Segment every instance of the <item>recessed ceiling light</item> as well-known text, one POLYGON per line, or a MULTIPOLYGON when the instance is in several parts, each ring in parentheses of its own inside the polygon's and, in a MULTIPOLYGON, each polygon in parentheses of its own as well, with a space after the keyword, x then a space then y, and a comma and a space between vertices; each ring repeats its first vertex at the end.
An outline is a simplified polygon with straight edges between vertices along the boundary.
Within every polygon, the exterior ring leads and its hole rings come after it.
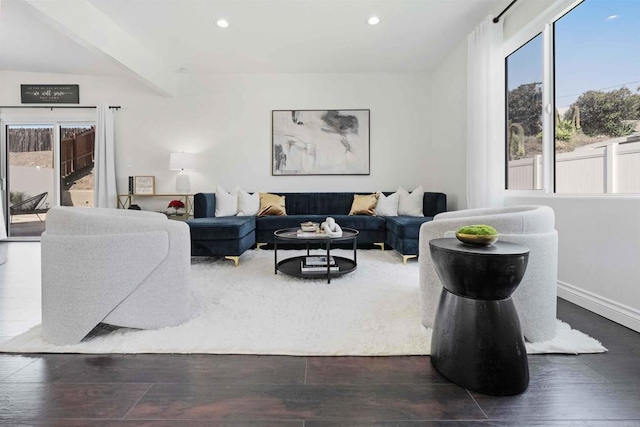
POLYGON ((185 67, 182 67, 178 70, 182 73, 186 73, 189 72, 189 69, 185 67))
POLYGON ((217 26, 218 26, 222 28, 226 28, 230 25, 229 24, 226 20, 222 19, 220 19, 216 22, 217 26))
POLYGON ((371 25, 377 25, 380 21, 380 19, 376 16, 371 16, 367 21, 368 24, 371 25))

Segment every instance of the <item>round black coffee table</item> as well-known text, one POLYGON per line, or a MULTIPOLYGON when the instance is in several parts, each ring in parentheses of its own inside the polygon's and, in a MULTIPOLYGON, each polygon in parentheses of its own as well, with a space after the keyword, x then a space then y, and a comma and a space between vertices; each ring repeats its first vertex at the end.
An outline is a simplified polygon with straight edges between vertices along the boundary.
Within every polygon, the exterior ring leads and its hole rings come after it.
POLYGON ((302 233, 300 229, 296 228, 288 228, 274 231, 274 255, 275 275, 279 271, 294 276, 304 278, 327 278, 327 282, 330 283, 332 277, 340 276, 355 270, 357 267, 357 242, 358 230, 347 228, 342 228, 342 236, 338 237, 331 237, 322 233, 302 233), (328 262, 323 268, 318 268, 318 271, 302 271, 302 264, 305 259, 310 256, 310 243, 320 243, 324 244, 326 251, 326 259, 334 258, 336 265, 332 267, 328 262), (306 256, 297 256, 278 261, 278 242, 289 243, 298 243, 306 245, 306 256), (353 259, 331 255, 331 246, 332 242, 349 241, 353 241, 353 259))
POLYGON ((529 379, 528 361, 518 316, 511 296, 519 284, 525 272, 530 249, 519 245, 501 242, 486 246, 475 246, 464 244, 454 238, 434 239, 429 242, 431 255, 436 271, 443 284, 443 288, 434 323, 431 345, 431 362, 440 373, 453 382, 471 390, 494 395, 511 395, 521 393, 528 387, 529 379))

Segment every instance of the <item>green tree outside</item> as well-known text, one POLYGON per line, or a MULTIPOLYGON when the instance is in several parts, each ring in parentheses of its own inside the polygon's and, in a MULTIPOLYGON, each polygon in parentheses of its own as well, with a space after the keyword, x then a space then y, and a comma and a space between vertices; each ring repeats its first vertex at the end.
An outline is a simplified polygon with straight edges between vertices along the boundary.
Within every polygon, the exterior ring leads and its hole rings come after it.
MULTIPOLYGON (((640 120, 640 94, 631 92, 629 88, 624 87, 610 92, 596 91, 588 91, 581 95, 571 107, 567 114, 572 113, 574 106, 579 108, 581 120, 581 129, 587 136, 598 136, 602 135, 614 137, 624 136, 633 132, 633 125, 625 121, 640 120)), ((566 114, 564 120, 571 120, 566 114)))

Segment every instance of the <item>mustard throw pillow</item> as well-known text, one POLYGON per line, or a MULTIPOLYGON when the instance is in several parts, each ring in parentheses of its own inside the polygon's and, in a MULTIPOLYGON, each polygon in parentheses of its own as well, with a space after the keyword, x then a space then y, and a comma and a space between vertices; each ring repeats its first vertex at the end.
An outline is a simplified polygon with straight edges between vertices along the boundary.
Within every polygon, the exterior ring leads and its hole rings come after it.
POLYGON ((378 193, 373 194, 363 195, 354 195, 354 199, 352 205, 349 215, 367 215, 371 216, 375 215, 375 210, 378 198, 378 193))
POLYGON ((285 196, 281 196, 269 193, 259 193, 260 203, 260 208, 258 216, 281 216, 286 215, 285 202, 285 196))

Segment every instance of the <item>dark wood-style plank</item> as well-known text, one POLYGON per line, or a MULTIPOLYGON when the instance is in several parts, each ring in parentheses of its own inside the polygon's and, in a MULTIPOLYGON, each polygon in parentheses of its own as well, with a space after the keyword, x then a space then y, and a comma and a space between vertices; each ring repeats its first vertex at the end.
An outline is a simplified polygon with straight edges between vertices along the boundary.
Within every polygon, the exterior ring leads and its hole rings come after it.
POLYGON ((25 357, 21 355, 6 355, 0 354, 0 381, 5 378, 15 373, 34 362, 36 360, 35 358, 25 357))
POLYGON ((612 381, 595 370, 581 362, 578 357, 571 355, 529 355, 528 359, 530 374, 530 386, 543 386, 557 384, 605 383, 611 383, 612 381))
POLYGON ((4 382, 49 382, 53 383, 64 382, 157 383, 187 383, 191 382, 221 384, 303 384, 305 376, 306 360, 302 357, 263 356, 253 355, 189 355, 150 354, 146 355, 42 355, 35 362, 4 379, 4 382))
POLYGON ((149 384, 77 384, 28 383, 28 384, 3 383, 0 387, 0 419, 41 418, 123 418, 129 410, 143 395, 149 388, 149 384))
POLYGON ((382 419, 408 420, 415 419, 483 419, 484 415, 465 390, 455 385, 427 385, 423 386, 386 384, 364 387, 333 385, 322 386, 308 385, 262 386, 225 386, 215 387, 191 384, 154 385, 144 397, 127 415, 127 419, 213 419, 217 420, 248 419, 341 419, 347 421, 353 419, 371 420, 382 419))
POLYGON ((440 384, 451 384, 448 380, 437 372, 430 362, 430 358, 419 356, 393 356, 389 357, 313 357, 308 359, 306 384, 345 384, 350 385, 387 384, 412 384, 417 385, 440 384))
MULTIPOLYGON (((582 420, 570 421, 550 420, 552 421, 519 421, 515 423, 511 421, 479 420, 475 420, 463 421, 458 420, 454 421, 379 421, 375 422, 363 421, 348 422, 348 427, 457 427, 636 427, 640 426, 640 421, 633 420, 621 421, 586 421, 582 420)), ((338 421, 310 420, 305 422, 305 427, 345 427, 344 422, 338 421)))
MULTIPOLYGON (((632 420, 626 421, 560 421, 556 420, 548 421, 519 421, 516 423, 509 421, 482 420, 448 421, 440 420, 442 421, 379 421, 375 422, 361 421, 349 422, 347 427, 636 427, 640 426, 640 422, 632 420)), ((337 421, 311 420, 305 422, 305 427, 344 427, 345 423, 337 421)))
POLYGON ((521 395, 497 398, 473 392, 471 393, 485 413, 489 419, 500 420, 526 421, 545 420, 640 420, 640 387, 636 384, 606 384, 558 384, 547 386, 531 386, 521 395))
POLYGON ((84 419, 51 419, 43 420, 39 419, 19 420, 0 420, 0 426, 15 427, 126 427, 245 427, 249 425, 252 427, 304 427, 304 421, 298 420, 286 420, 266 421, 262 420, 234 421, 194 420, 110 420, 84 419))

